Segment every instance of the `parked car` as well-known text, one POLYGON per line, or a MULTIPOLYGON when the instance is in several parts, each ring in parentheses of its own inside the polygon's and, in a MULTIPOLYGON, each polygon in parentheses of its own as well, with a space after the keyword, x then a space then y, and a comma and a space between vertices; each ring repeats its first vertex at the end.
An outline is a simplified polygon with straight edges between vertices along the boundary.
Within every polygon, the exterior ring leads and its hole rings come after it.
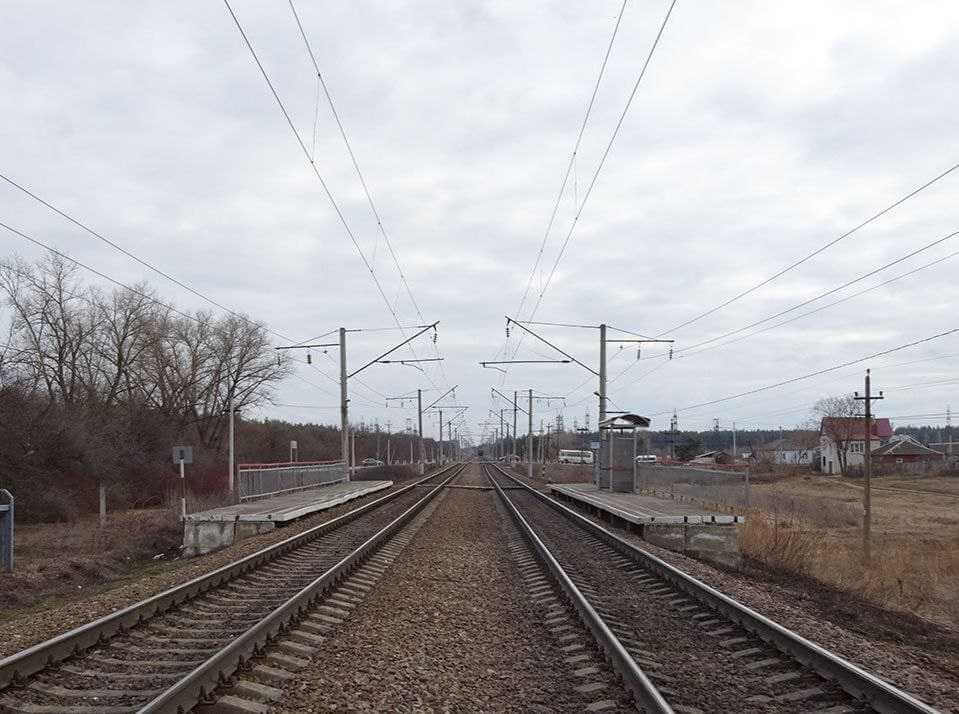
POLYGON ((658 460, 658 456, 651 454, 643 454, 635 456, 635 461, 638 463, 657 463, 659 459, 658 460))
POLYGON ((382 466, 386 464, 383 461, 373 458, 366 458, 361 463, 362 466, 382 466))

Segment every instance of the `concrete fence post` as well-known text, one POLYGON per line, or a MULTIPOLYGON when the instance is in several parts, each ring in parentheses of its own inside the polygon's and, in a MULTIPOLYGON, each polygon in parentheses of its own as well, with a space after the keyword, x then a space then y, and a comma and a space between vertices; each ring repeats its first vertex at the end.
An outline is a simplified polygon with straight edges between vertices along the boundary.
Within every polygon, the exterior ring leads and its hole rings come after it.
POLYGON ((13 573, 14 563, 14 498, 8 490, 0 488, 0 570, 13 573))

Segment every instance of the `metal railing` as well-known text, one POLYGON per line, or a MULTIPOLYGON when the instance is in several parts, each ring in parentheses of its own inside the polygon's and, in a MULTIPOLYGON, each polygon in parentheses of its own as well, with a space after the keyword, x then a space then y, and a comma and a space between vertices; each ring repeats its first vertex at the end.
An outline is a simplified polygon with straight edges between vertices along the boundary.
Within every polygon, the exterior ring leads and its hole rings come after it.
POLYGON ((238 464, 237 487, 239 500, 243 501, 273 496, 348 481, 348 472, 345 463, 341 461, 326 462, 264 463, 254 464, 238 464))

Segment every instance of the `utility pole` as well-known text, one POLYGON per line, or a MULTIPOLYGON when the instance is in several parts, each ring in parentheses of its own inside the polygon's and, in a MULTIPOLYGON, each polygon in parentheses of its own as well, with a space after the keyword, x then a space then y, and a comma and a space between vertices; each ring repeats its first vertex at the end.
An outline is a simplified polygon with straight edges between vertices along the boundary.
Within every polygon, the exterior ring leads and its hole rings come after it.
POLYGON ((671 461, 675 461, 676 457, 675 451, 676 437, 678 430, 678 416, 675 410, 670 422, 670 457, 671 461))
POLYGON ((376 459, 379 460, 380 458, 380 431, 378 421, 377 419, 375 422, 376 446, 376 459))
POLYGON ((858 392, 855 393, 854 398, 865 403, 864 432, 865 443, 864 454, 865 477, 863 502, 864 510, 862 536, 863 534, 863 551, 864 561, 867 568, 871 563, 871 401, 884 398, 882 391, 876 396, 871 396, 870 370, 867 369, 865 380, 865 396, 860 397, 858 392))
MULTIPOLYGON (((599 325, 600 337, 600 346, 599 383, 599 420, 601 424, 606 419, 607 373, 607 341, 606 337, 607 325, 604 323, 599 325)), ((606 435, 601 429, 601 439, 605 440, 606 435)))
POLYGON ((533 473, 533 391, 530 387, 528 391, 528 423, 527 446, 527 474, 530 481, 532 481, 533 473))
POLYGON ((733 463, 735 464, 739 459, 736 458, 736 422, 733 422, 733 463))
POLYGON ((517 455, 516 450, 517 424, 517 417, 518 407, 517 403, 518 391, 514 389, 513 404, 513 427, 512 450, 512 455, 514 459, 517 455))
POLYGON ((349 425, 348 404, 347 367, 346 338, 346 328, 340 327, 338 331, 340 364, 340 394, 341 402, 340 406, 341 420, 341 460, 345 463, 347 481, 351 480, 352 473, 350 455, 349 425))
MULTIPOLYGON (((425 470, 424 459, 423 424, 422 419, 422 389, 417 389, 418 421, 418 442, 419 448, 418 472, 421 476, 425 470)), ((413 449, 411 440, 411 465, 413 461, 413 449)))
POLYGON ((387 459, 386 461, 387 465, 391 465, 391 422, 387 421, 387 440, 386 444, 387 448, 387 459))
POLYGON ((443 462, 443 413, 442 409, 439 409, 439 463, 442 464, 443 462))
POLYGON ((946 421, 947 429, 949 433, 947 447, 947 455, 951 457, 954 453, 953 448, 953 430, 951 420, 951 407, 947 405, 947 412, 946 421))
POLYGON ((229 420, 229 470, 228 485, 229 495, 231 502, 237 502, 235 491, 235 475, 236 471, 235 462, 235 412, 233 408, 232 394, 228 400, 229 420))

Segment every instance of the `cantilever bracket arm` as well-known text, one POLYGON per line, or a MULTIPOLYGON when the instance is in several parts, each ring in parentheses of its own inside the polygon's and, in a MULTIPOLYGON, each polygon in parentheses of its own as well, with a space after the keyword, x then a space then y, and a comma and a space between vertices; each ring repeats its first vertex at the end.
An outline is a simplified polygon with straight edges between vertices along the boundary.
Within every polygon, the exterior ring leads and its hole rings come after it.
POLYGON ((438 321, 424 327, 411 337, 401 342, 386 352, 357 369, 347 375, 347 378, 351 378, 371 366, 381 361, 386 357, 415 339, 422 334, 431 329, 435 329, 435 326, 440 323, 438 321))
POLYGON ((506 315, 507 325, 511 323, 519 327, 537 339, 566 357, 571 361, 574 362, 593 374, 598 377, 599 372, 591 368, 563 350, 537 334, 519 322, 506 315))

